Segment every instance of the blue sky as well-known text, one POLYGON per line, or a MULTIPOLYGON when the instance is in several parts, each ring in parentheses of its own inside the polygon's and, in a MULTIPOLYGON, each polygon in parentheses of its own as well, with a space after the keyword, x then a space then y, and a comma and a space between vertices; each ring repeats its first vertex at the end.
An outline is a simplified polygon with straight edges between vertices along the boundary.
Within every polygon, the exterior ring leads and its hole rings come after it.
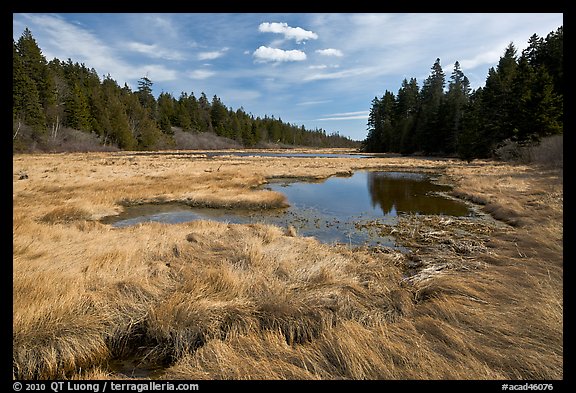
POLYGON ((101 77, 109 73, 121 86, 126 82, 134 90, 138 80, 146 74, 152 81, 154 95, 167 92, 178 98, 181 92, 194 93, 197 98, 203 91, 210 99, 216 94, 226 106, 236 109, 242 106, 246 112, 258 116, 271 115, 284 121, 313 129, 317 127, 362 141, 366 135, 366 123, 372 99, 388 90, 396 94, 404 78, 416 77, 420 87, 438 57, 448 80, 456 60, 474 88, 483 86, 489 68, 495 66, 509 43, 513 41, 519 52, 527 46, 527 39, 534 33, 543 37, 563 25, 563 13, 418 13, 412 14, 394 13, 342 14, 320 13, 273 14, 261 13, 175 13, 80 13, 50 14, 13 14, 13 36, 17 41, 26 26, 30 29, 47 59, 73 60, 95 69, 101 77))

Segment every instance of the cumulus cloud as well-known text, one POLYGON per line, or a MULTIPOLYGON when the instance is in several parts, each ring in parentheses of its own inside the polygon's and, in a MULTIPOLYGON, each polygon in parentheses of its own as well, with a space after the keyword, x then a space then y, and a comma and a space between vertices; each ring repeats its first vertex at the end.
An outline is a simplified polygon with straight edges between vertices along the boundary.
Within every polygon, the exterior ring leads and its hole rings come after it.
POLYGON ((314 51, 317 53, 324 56, 331 56, 342 57, 343 55, 342 51, 338 50, 340 49, 329 48, 327 49, 321 49, 314 51))
POLYGON ((224 55, 228 48, 223 48, 222 50, 216 51, 200 52, 198 55, 198 59, 201 60, 211 60, 216 59, 224 55))
POLYGON ((254 51, 253 55, 257 61, 262 62, 269 62, 267 61, 276 62, 302 61, 306 60, 306 55, 303 51, 297 50, 285 50, 263 46, 261 46, 254 51))
POLYGON ((268 32, 272 33, 283 34, 286 39, 293 39, 299 43, 306 40, 311 39, 317 39, 318 35, 314 32, 305 30, 299 27, 290 27, 287 23, 283 23, 271 22, 273 23, 264 22, 259 25, 259 32, 268 32))

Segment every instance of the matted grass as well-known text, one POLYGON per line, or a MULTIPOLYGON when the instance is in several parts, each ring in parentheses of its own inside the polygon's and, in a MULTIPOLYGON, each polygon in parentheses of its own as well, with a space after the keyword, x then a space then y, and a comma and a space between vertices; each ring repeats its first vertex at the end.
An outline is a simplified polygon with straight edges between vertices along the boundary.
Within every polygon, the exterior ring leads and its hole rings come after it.
POLYGON ((563 379, 563 207, 562 172, 531 166, 478 161, 468 164, 457 160, 395 157, 366 159, 243 157, 190 158, 177 154, 139 155, 121 152, 80 154, 20 155, 13 156, 13 376, 20 379, 108 379, 129 377, 112 368, 113 360, 140 359, 141 363, 165 369, 154 378, 179 379, 563 379), (320 178, 359 169, 422 171, 442 174, 441 181, 456 186, 451 195, 480 204, 475 208, 494 217, 459 218, 432 216, 403 216, 396 227, 379 226, 380 231, 394 235, 410 252, 325 245, 282 228, 261 224, 239 225, 202 221, 179 224, 146 223, 124 228, 113 228, 97 221, 131 204, 179 202, 201 207, 266 209, 282 206, 287 202, 282 194, 258 189, 269 177, 320 178), (27 180, 17 176, 25 171, 27 180))

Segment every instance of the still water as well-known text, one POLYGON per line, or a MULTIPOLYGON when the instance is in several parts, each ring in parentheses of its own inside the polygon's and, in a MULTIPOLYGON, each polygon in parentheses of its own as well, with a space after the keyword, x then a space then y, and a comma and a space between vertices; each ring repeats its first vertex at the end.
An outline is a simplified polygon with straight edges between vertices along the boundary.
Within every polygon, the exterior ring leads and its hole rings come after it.
POLYGON ((120 215, 107 218, 103 221, 117 227, 123 227, 149 221, 172 223, 178 223, 201 219, 207 219, 231 223, 256 223, 260 222, 284 227, 293 226, 301 236, 313 236, 325 243, 341 243, 353 245, 379 245, 395 246, 393 238, 378 236, 378 225, 394 225, 399 214, 431 214, 455 216, 465 216, 473 214, 465 204, 445 197, 438 193, 448 191, 451 187, 433 184, 429 175, 417 173, 359 171, 348 177, 332 177, 322 182, 284 181, 273 181, 264 188, 284 193, 290 204, 290 208, 253 211, 234 209, 222 209, 190 208, 184 205, 145 205, 130 207, 120 215))

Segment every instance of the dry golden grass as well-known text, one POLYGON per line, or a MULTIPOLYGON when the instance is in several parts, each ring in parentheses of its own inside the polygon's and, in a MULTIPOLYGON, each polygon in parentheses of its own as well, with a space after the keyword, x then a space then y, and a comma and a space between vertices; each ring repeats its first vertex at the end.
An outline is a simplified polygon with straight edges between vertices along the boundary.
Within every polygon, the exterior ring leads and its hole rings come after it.
POLYGON ((130 377, 111 367, 112 360, 138 359, 142 363, 165 369, 154 377, 172 379, 563 379, 563 189, 561 171, 475 160, 471 165, 456 160, 396 157, 365 159, 232 157, 199 158, 178 154, 138 154, 122 153, 19 155, 13 156, 13 376, 24 379, 109 379, 130 377), (119 213, 127 204, 180 202, 196 206, 262 209, 285 205, 284 195, 256 188, 271 177, 321 178, 358 169, 423 171, 443 174, 442 181, 456 185, 452 195, 480 203, 478 209, 499 219, 404 216, 396 227, 380 227, 412 250, 409 254, 387 249, 356 249, 322 244, 313 239, 300 237, 289 229, 260 224, 240 225, 202 221, 172 225, 151 223, 116 229, 97 221, 104 216, 119 213), (19 180, 22 171, 29 177, 19 180))

